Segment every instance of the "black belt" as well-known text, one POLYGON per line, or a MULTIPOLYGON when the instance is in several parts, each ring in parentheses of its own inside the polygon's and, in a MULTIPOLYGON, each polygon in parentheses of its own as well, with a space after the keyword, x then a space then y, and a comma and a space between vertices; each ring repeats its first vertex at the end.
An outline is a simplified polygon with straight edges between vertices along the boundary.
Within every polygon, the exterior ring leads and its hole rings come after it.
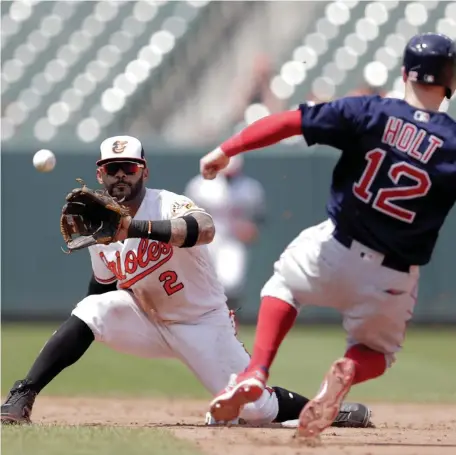
MULTIPOLYGON (((410 270, 410 264, 407 264, 403 261, 395 257, 391 256, 385 255, 382 262, 382 266, 401 272, 406 272, 407 274, 410 270)), ((349 249, 351 247, 352 243, 356 239, 342 232, 336 228, 333 233, 333 237, 340 243, 349 249)))

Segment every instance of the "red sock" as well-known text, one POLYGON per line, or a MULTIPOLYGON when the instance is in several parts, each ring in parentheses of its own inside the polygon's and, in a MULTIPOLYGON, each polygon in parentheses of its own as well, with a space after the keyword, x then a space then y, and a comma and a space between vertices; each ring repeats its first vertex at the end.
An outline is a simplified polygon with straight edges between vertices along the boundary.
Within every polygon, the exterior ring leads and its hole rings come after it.
POLYGON ((297 311, 294 307, 282 300, 272 297, 264 297, 261 302, 254 345, 253 353, 248 370, 251 370, 259 367, 268 371, 284 338, 293 325, 297 316, 297 311))
POLYGON ((356 370, 353 385, 359 383, 381 376, 386 371, 386 360, 384 354, 373 350, 361 344, 357 344, 348 349, 345 355, 345 357, 353 360, 356 365, 356 370))

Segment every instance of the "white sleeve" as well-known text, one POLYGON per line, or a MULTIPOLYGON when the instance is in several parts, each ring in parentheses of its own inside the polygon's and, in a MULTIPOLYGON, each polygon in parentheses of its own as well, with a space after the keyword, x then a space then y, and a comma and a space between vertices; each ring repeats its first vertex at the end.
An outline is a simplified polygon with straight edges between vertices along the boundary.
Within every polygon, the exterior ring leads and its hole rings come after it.
POLYGON ((97 246, 93 246, 88 248, 89 250, 92 266, 93 273, 96 280, 98 282, 101 284, 110 284, 116 281, 116 277, 113 272, 109 269, 106 263, 105 263, 100 255, 102 252, 97 246))
POLYGON ((171 219, 181 217, 196 212, 202 212, 207 213, 204 209, 200 207, 188 197, 172 193, 168 193, 166 196, 162 197, 162 219, 171 219))

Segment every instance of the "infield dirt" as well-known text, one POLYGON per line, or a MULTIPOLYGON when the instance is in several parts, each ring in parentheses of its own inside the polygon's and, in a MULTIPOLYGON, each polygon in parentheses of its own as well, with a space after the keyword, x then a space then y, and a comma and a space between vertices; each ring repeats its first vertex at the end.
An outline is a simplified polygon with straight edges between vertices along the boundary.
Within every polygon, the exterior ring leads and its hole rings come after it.
POLYGON ((372 403, 374 428, 360 430, 331 428, 325 432, 318 447, 306 447, 294 437, 294 429, 273 428, 225 427, 205 427, 204 416, 207 405, 205 401, 186 400, 134 399, 110 399, 45 397, 38 397, 34 410, 33 419, 36 424, 51 425, 119 426, 134 427, 160 427, 165 428, 178 438, 191 441, 199 447, 201 451, 210 455, 230 454, 237 455, 296 455, 301 454, 342 455, 435 455, 456 453, 456 405, 405 404, 372 403))

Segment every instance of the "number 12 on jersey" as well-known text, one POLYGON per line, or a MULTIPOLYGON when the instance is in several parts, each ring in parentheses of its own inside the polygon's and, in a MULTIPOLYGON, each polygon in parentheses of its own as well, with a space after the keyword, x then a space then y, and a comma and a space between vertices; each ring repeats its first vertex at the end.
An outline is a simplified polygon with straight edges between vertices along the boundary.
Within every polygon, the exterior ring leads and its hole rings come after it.
POLYGON ((372 202, 373 194, 370 189, 377 175, 386 156, 387 152, 380 148, 376 148, 368 152, 366 156, 368 163, 359 181, 353 185, 353 192, 357 198, 366 203, 372 203, 373 208, 387 215, 407 223, 413 223, 416 213, 412 211, 398 206, 393 201, 409 200, 425 196, 430 191, 431 185, 431 181, 427 172, 406 162, 399 162, 391 166, 388 171, 388 175, 392 182, 397 185, 402 178, 405 177, 415 182, 415 184, 396 188, 383 188, 379 190, 372 202))

